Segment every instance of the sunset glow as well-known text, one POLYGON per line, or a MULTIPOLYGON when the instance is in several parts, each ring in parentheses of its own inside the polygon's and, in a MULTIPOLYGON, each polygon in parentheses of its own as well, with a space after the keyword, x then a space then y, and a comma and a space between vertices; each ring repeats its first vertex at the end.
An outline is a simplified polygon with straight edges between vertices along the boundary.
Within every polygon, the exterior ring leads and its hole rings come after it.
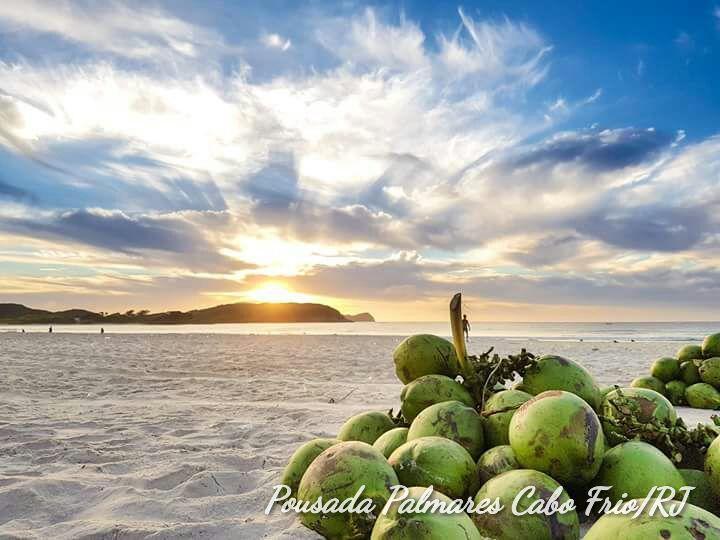
POLYGON ((609 18, 602 3, 581 8, 571 2, 549 18, 541 2, 471 2, 463 7, 417 1, 381 4, 271 1, 192 8, 190 3, 121 1, 108 3, 4 0, 0 10, 0 300, 51 309, 84 308, 98 311, 185 310, 227 301, 284 302, 318 301, 355 312, 371 311, 378 320, 444 320, 448 298, 458 290, 476 310, 473 320, 664 320, 716 318, 720 286, 720 213, 716 212, 720 176, 720 103, 712 89, 720 87, 720 31, 716 14, 703 3, 652 11, 641 36, 630 18, 609 18), (600 29, 597 21, 619 21, 600 29))
POLYGON ((255 302, 283 303, 290 302, 295 302, 300 303, 313 301, 313 297, 309 295, 294 292, 289 290, 283 285, 275 283, 269 283, 257 289, 249 291, 245 296, 246 299, 255 302))

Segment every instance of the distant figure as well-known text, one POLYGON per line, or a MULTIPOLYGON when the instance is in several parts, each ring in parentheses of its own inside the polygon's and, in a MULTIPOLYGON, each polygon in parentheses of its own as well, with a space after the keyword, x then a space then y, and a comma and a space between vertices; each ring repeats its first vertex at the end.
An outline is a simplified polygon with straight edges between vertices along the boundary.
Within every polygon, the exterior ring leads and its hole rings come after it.
POLYGON ((462 324, 463 326, 463 331, 465 336, 465 340, 469 342, 469 332, 471 327, 466 314, 463 314, 462 324))
POLYGON ((51 325, 49 328, 49 333, 52 333, 53 331, 53 329, 51 325))
POLYGON ((105 332, 103 327, 101 327, 100 332, 102 334, 106 333, 105 332))
POLYGON ((24 327, 21 331, 21 333, 25 334, 23 333, 25 333, 25 330, 24 327))

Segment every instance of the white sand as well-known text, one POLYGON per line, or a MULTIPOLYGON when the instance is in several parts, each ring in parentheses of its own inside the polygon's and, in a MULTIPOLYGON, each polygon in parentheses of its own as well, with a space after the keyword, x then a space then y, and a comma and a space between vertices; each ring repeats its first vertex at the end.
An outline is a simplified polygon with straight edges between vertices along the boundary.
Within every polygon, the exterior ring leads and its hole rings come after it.
MULTIPOLYGON (((301 527, 293 516, 262 513, 287 458, 298 445, 313 437, 334 436, 346 417, 365 410, 385 410, 397 405, 401 386, 394 377, 391 352, 399 337, 165 335, 151 336, 128 335, 0 334, 1 391, 0 396, 0 538, 69 538, 104 539, 167 538, 317 538, 301 527), (329 404, 330 397, 338 400, 352 391, 341 403, 329 404)), ((651 359, 676 351, 677 343, 622 343, 526 342, 494 340, 499 352, 516 352, 523 346, 534 352, 557 353, 583 362, 602 384, 624 383, 645 372, 651 359)), ((710 411, 683 412, 693 422, 710 417, 710 411)), ((472 343, 471 351, 485 349, 488 343, 472 343)))

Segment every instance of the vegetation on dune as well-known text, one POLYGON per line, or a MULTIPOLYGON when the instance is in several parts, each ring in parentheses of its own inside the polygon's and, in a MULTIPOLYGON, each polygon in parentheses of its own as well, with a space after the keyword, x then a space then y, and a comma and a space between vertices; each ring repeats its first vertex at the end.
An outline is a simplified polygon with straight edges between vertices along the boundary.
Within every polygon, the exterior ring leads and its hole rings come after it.
POLYGON ((129 310, 124 313, 114 313, 96 312, 80 309, 74 309, 55 312, 44 310, 29 308, 20 304, 0 304, 0 324, 22 325, 27 324, 205 324, 228 323, 279 323, 302 322, 352 322, 337 310, 329 306, 311 303, 235 303, 188 311, 171 311, 152 313, 148 310, 129 310))

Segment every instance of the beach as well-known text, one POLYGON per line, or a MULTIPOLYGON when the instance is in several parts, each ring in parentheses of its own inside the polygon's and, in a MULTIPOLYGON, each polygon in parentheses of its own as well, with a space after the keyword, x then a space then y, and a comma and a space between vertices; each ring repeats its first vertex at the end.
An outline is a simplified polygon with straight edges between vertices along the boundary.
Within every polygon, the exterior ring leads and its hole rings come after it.
MULTIPOLYGON (((291 515, 263 512, 286 461, 298 445, 314 437, 332 437, 346 418, 361 411, 398 408, 401 386, 393 371, 392 351, 402 336, 320 335, 136 334, 77 334, 57 333, 0 333, 3 390, 0 394, 0 538, 160 539, 165 538, 318 538, 291 515)), ((470 352, 481 352, 494 345, 499 353, 515 353, 524 347, 535 353, 555 353, 582 362, 601 384, 625 384, 646 372, 652 359, 673 354, 684 343, 667 341, 547 341, 495 338, 471 340, 470 352)), ((709 411, 681 409, 689 424, 711 417, 709 411)))

